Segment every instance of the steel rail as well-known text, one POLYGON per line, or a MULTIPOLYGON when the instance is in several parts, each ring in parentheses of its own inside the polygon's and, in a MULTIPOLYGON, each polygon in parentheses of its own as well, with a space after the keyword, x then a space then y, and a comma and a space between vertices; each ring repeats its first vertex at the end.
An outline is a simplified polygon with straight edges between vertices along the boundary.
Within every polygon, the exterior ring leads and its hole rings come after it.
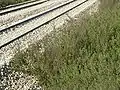
POLYGON ((10 10, 7 10, 5 11, 6 10, 0 11, 0 16, 6 14, 19 10, 23 9, 37 5, 44 3, 50 0, 45 0, 43 1, 39 1, 41 2, 36 1, 36 3, 32 4, 32 3, 29 5, 18 7, 14 9, 10 10))
POLYGON ((12 24, 4 28, 2 28, 0 29, 0 33, 7 31, 9 29, 21 24, 29 21, 41 16, 48 13, 60 8, 61 7, 62 7, 75 1, 76 0, 71 0, 73 1, 70 1, 64 4, 64 3, 57 6, 58 7, 54 7, 52 8, 37 14, 24 19, 20 20, 19 21, 12 24))
POLYGON ((0 8, 0 10, 3 10, 15 7, 20 6, 26 4, 36 2, 40 0, 31 0, 29 1, 28 1, 16 4, 10 5, 0 8))
MULTIPOLYGON (((16 40, 17 40, 26 35, 30 33, 31 32, 32 32, 37 29, 44 25, 57 18, 63 15, 68 12, 81 5, 90 0, 86 0, 77 5, 62 13, 49 20, 38 26, 33 29, 32 29, 29 31, 15 38, 10 41, 9 41, 4 44, 0 46, 0 49, 8 45, 16 40)), ((75 1, 76 0, 72 1, 71 3, 75 1)), ((63 6, 65 6, 64 4, 63 6)), ((57 7, 56 9, 58 9, 57 7)), ((67 4, 66 3, 66 5, 67 5, 67 4)))

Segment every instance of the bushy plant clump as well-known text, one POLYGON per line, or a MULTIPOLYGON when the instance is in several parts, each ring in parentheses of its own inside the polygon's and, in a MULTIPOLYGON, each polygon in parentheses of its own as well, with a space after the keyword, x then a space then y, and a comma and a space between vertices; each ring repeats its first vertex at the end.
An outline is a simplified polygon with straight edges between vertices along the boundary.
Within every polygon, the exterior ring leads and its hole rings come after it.
POLYGON ((107 9, 96 14, 90 17, 87 17, 83 20, 80 19, 80 22, 68 23, 71 24, 67 27, 64 27, 61 32, 58 33, 48 37, 37 43, 30 46, 27 50, 21 51, 14 56, 12 63, 13 69, 17 71, 21 71, 28 74, 35 76, 38 80, 40 85, 46 89, 44 90, 119 90, 120 88, 120 5, 117 5, 111 9, 107 9), (42 53, 40 52, 43 51, 42 53))

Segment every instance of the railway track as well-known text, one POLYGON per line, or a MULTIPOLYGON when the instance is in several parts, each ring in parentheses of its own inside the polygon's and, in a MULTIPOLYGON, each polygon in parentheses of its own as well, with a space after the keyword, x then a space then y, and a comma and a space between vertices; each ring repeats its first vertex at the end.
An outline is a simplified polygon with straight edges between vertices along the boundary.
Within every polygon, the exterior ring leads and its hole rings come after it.
POLYGON ((0 15, 9 14, 7 13, 13 12, 18 10, 23 9, 34 6, 40 4, 44 3, 45 2, 50 1, 48 0, 36 0, 38 1, 33 1, 29 2, 31 1, 24 3, 20 3, 22 4, 14 5, 9 7, 5 7, 7 8, 1 10, 0 13, 0 15))
POLYGON ((50 8, 52 9, 47 10, 35 15, 29 17, 24 19, 12 24, 13 25, 8 26, 4 28, 0 29, 0 49, 8 45, 18 39, 22 37, 35 30, 43 25, 45 25, 45 24, 50 22, 51 21, 64 14, 77 7, 83 4, 88 1, 90 0, 70 0, 66 2, 58 5, 54 7, 50 8), (32 24, 32 28, 31 26, 32 24))
MULTIPOLYGON (((0 26, 10 25, 12 21, 13 22, 17 22, 19 20, 26 18, 30 16, 41 12, 51 8, 63 2, 68 1, 66 0, 39 0, 39 4, 38 5, 34 5, 36 2, 34 3, 29 3, 33 5, 30 7, 27 7, 26 9, 26 7, 21 9, 14 12, 14 10, 12 13, 12 11, 3 15, 0 15, 0 26), (40 3, 41 2, 43 3, 40 3)), ((8 11, 11 9, 7 10, 9 9, 6 10, 8 11)), ((12 9, 14 9, 13 7, 12 9)))
POLYGON ((16 7, 30 3, 37 2, 35 1, 40 1, 38 0, 32 0, 28 1, 16 4, 11 5, 4 7, 0 8, 1 11, 7 9, 16 7))

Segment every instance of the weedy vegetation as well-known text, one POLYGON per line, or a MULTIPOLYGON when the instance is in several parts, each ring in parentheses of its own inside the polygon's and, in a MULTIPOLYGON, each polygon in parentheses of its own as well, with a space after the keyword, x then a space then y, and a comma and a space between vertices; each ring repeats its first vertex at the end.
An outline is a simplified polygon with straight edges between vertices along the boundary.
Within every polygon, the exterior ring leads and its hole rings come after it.
POLYGON ((19 51, 14 57, 12 61, 13 70, 22 72, 35 76, 38 80, 40 85, 46 90, 119 90, 120 88, 120 5, 119 4, 115 5, 110 9, 105 9, 91 16, 89 16, 78 22, 74 20, 74 23, 70 22, 69 21, 69 26, 62 28, 58 34, 54 33, 48 36, 42 40, 36 43, 31 45, 30 47, 23 51, 19 51), (43 51, 42 53, 40 52, 43 51))

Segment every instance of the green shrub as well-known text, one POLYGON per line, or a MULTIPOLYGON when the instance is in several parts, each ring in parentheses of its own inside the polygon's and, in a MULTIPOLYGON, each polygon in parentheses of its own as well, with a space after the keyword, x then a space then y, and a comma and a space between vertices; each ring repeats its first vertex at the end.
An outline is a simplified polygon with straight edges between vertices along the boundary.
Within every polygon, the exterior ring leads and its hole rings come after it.
POLYGON ((120 88, 120 6, 118 5, 117 5, 111 9, 107 9, 102 12, 100 12, 90 17, 88 17, 83 20, 80 19, 80 23, 74 21, 74 23, 70 23, 69 22, 70 26, 64 27, 61 32, 58 33, 47 37, 43 40, 30 46, 27 50, 18 52, 13 59, 12 64, 14 70, 19 71, 35 76, 38 80, 40 85, 46 89, 44 90, 119 90, 120 88), (40 53, 42 47, 45 51, 42 53, 40 53))

